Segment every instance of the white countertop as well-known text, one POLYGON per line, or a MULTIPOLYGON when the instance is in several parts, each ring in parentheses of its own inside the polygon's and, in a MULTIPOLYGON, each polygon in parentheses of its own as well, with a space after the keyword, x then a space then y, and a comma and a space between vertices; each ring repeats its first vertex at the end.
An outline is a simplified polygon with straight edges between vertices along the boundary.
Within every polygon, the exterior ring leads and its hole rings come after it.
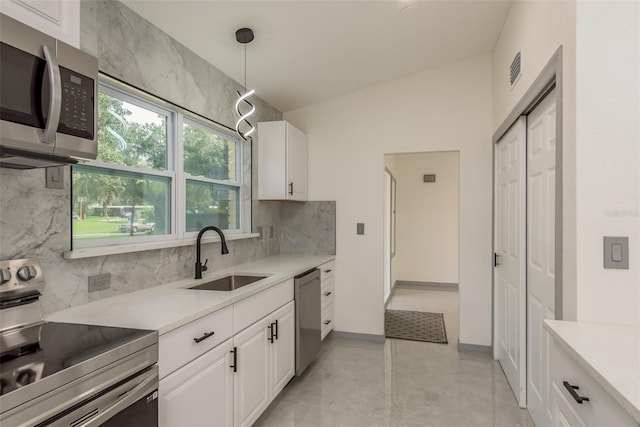
POLYGON ((158 330, 160 335, 193 321, 199 318, 257 293, 335 258, 335 255, 278 255, 235 266, 221 270, 204 272, 202 280, 187 279, 134 292, 104 299, 77 306, 47 315, 44 320, 51 321, 73 323, 80 323, 153 330, 158 330), (233 291, 190 290, 186 288, 231 274, 262 274, 268 277, 233 291))
POLYGON ((558 342, 576 361, 583 368, 639 423, 640 423, 640 327, 551 320, 545 320, 545 327, 558 342))

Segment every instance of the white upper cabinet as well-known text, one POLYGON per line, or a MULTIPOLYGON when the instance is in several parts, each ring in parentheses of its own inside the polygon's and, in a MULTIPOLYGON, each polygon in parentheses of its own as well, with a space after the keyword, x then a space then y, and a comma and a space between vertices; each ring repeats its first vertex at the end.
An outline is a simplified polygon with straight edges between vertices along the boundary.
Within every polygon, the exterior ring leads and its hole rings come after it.
POLYGON ((77 48, 80 48, 80 0, 2 0, 0 3, 0 12, 53 37, 77 48))
POLYGON ((284 200, 307 201, 307 171, 308 167, 307 150, 307 138, 305 134, 286 121, 276 121, 272 122, 258 122, 258 195, 260 200, 284 200))

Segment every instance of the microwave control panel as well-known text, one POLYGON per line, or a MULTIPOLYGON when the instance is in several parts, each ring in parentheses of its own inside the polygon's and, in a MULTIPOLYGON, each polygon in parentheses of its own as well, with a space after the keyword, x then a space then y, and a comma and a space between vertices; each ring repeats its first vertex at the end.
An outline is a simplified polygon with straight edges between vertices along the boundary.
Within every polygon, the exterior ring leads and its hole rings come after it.
POLYGON ((62 100, 60 118, 58 129, 59 132, 88 139, 94 139, 94 130, 95 110, 96 108, 94 96, 94 80, 90 78, 71 71, 63 67, 60 67, 60 72, 62 88, 62 100))

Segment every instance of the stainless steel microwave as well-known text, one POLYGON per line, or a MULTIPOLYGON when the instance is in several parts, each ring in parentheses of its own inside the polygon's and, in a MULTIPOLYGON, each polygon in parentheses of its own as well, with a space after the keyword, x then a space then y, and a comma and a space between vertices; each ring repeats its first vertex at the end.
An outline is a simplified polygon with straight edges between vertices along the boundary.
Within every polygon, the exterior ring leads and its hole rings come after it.
POLYGON ((21 169, 54 166, 92 160, 97 157, 97 99, 98 59, 0 13, 0 166, 21 169))

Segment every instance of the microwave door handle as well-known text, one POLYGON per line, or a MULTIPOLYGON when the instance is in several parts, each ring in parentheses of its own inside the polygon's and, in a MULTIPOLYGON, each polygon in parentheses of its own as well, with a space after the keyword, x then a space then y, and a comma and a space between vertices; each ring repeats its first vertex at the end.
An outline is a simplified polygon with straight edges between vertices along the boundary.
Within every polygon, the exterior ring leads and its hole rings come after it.
POLYGON ((55 137, 59 122, 61 110, 61 82, 60 71, 56 55, 54 49, 48 46, 44 45, 43 50, 46 62, 47 72, 50 82, 50 92, 48 117, 43 134, 42 142, 50 144, 55 142, 55 137))

